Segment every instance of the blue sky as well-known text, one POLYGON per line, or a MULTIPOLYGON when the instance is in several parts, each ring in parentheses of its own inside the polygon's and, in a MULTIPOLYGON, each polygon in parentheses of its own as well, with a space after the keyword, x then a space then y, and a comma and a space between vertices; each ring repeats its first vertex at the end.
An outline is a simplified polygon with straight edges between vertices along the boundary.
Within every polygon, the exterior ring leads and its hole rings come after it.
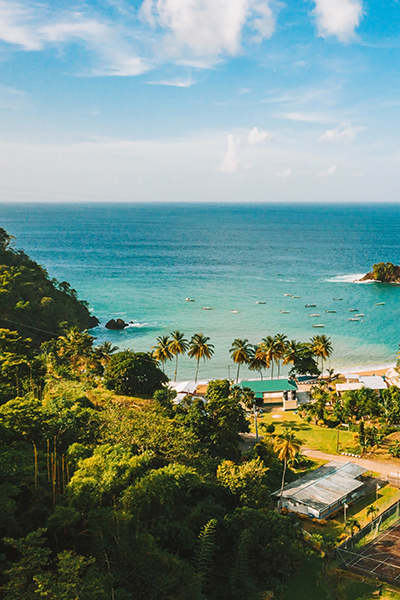
POLYGON ((399 199, 400 3, 396 0, 153 0, 129 2, 114 0, 82 2, 0 0, 0 201, 86 201, 90 200, 246 202, 344 201, 395 202, 399 199))

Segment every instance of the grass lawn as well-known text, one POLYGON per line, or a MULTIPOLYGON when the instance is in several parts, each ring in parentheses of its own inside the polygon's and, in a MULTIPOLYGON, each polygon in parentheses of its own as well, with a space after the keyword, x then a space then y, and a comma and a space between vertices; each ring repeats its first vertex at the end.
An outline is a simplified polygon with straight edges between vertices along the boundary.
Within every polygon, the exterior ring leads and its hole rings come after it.
MULTIPOLYGON (((328 566, 326 572, 327 577, 339 600, 372 600, 377 597, 381 589, 380 600, 400 600, 400 591, 396 591, 391 585, 385 584, 371 578, 360 577, 337 568, 336 566, 328 566)), ((336 600, 323 574, 323 559, 316 555, 312 556, 306 556, 301 566, 296 574, 288 583, 280 600, 336 600)))
POLYGON ((316 555, 311 556, 306 556, 301 566, 296 574, 288 583, 285 591, 281 600, 335 600, 335 597, 331 591, 323 575, 323 559, 316 555))
MULTIPOLYGON (((307 422, 292 411, 281 411, 264 413, 261 419, 259 417, 259 424, 262 423, 268 424, 273 423, 275 427, 275 433, 279 435, 285 427, 290 427, 296 432, 296 436, 302 441, 302 445, 307 448, 319 450, 331 454, 337 454, 337 430, 317 426, 307 422)), ((355 453, 358 452, 359 446, 354 440, 353 433, 346 431, 340 431, 339 436, 339 452, 347 451, 355 453)), ((263 431, 260 427, 260 434, 263 435, 263 431)))

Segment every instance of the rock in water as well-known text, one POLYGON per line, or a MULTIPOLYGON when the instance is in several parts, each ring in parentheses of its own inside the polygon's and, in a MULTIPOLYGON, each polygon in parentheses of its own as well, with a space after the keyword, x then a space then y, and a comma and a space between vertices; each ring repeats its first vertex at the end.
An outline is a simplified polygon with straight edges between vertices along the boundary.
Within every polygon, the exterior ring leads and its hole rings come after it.
POLYGON ((113 330, 121 330, 128 326, 128 323, 127 323, 123 320, 119 318, 117 319, 112 319, 106 323, 105 327, 108 329, 113 330))
POLYGON ((93 315, 89 317, 89 320, 87 328, 90 329, 91 329, 99 325, 100 323, 99 319, 93 315))

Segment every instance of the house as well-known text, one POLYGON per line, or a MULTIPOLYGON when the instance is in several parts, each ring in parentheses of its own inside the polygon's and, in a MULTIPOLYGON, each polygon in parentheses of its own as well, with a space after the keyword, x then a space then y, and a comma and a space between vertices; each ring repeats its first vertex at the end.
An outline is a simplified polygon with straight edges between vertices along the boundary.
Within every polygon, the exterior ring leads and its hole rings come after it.
MULTIPOLYGON (((342 509, 344 505, 353 503, 366 493, 366 488, 362 477, 368 470, 355 463, 347 462, 331 461, 284 487, 281 499, 281 507, 291 511, 306 515, 311 518, 324 519, 342 509)), ((281 490, 277 490, 272 495, 279 498, 281 490)))
POLYGON ((373 375, 374 376, 352 376, 358 378, 358 381, 346 379, 346 383, 340 384, 336 384, 336 391, 340 393, 341 392, 361 389, 361 388, 365 387, 377 391, 388 388, 385 381, 382 377, 373 375))
POLYGON ((298 405, 297 398, 297 389, 298 387, 295 381, 288 379, 278 379, 274 380, 260 380, 240 381, 240 388, 249 387, 255 394, 255 398, 262 401, 263 403, 272 405, 277 404, 282 406, 284 410, 291 410, 296 409, 298 405))

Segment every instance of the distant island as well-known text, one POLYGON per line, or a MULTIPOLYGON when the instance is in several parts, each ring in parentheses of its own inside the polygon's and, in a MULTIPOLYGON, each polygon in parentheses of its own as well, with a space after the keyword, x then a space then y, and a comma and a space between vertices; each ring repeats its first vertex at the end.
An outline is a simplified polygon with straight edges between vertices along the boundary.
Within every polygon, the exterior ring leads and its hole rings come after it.
POLYGON ((400 266, 395 265, 390 262, 381 262, 373 265, 372 271, 368 273, 358 281, 371 281, 371 280, 383 283, 400 283, 400 266))

